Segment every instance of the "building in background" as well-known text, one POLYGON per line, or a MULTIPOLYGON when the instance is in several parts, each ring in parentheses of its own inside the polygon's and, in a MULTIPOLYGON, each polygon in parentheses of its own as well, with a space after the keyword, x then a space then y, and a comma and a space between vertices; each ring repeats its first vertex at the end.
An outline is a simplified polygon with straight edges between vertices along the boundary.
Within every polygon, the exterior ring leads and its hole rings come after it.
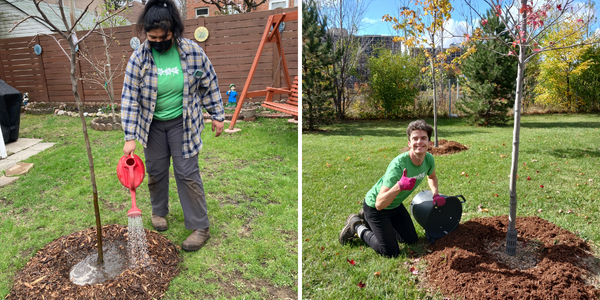
MULTIPOLYGON (((13 26, 29 15, 40 16, 40 15, 33 1, 11 0, 0 0, 0 39, 20 37, 34 36, 38 34, 51 34, 55 32, 50 26, 33 18, 29 18, 9 33, 13 26)), ((59 11, 58 6, 54 4, 41 3, 40 6, 48 18, 61 30, 66 30, 63 22, 60 16, 54 13, 59 11)), ((78 25, 78 30, 82 30, 87 28, 91 28, 95 22, 92 14, 88 13, 82 19, 78 25)), ((64 8, 68 23, 70 24, 70 9, 67 7, 64 8)), ((75 13, 76 18, 82 14, 83 10, 76 8, 75 13)))
MULTIPOLYGON (((187 0, 187 18, 190 19, 201 17, 209 17, 221 15, 218 10, 216 5, 206 3, 201 0, 187 0)), ((272 10, 279 8, 284 8, 297 7, 299 3, 299 0, 266 0, 265 2, 252 11, 254 12, 272 10)), ((231 5, 235 5, 241 10, 243 6, 243 0, 233 0, 231 5)), ((231 6, 228 10, 227 14, 236 14, 239 12, 231 6)), ((259 3, 263 0, 255 0, 254 3, 259 3)), ((223 2, 223 0, 213 0, 216 1, 223 2)))

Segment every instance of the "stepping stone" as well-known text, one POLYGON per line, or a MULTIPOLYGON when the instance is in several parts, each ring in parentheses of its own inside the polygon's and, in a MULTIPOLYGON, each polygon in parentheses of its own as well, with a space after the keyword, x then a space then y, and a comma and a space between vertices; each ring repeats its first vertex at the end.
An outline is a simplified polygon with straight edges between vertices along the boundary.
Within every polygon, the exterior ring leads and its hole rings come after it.
POLYGON ((5 175, 8 176, 20 175, 25 174, 32 168, 34 164, 32 163, 26 163, 20 162, 22 163, 18 163, 15 165, 6 170, 5 175))
POLYGON ((6 144, 6 148, 7 152, 11 152, 16 153, 23 150, 43 141, 40 139, 24 138, 20 138, 15 141, 8 144, 6 144))
POLYGON ((18 177, 11 177, 1 176, 0 179, 0 187, 3 187, 12 183, 18 179, 20 178, 18 177))
POLYGON ((40 151, 40 152, 49 148, 53 146, 56 143, 38 143, 30 148, 31 150, 40 151))

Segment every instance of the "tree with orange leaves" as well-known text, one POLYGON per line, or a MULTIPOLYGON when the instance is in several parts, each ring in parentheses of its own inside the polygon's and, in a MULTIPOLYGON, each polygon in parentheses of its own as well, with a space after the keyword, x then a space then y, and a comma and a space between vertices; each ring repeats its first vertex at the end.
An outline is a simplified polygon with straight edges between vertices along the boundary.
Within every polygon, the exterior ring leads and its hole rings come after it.
MULTIPOLYGON (((402 37, 395 37, 395 41, 400 41, 404 44, 405 48, 429 48, 424 51, 430 67, 430 75, 432 79, 434 101, 433 105, 434 113, 434 124, 435 146, 438 147, 437 118, 437 108, 438 100, 436 86, 436 69, 447 69, 452 66, 445 63, 450 52, 456 50, 443 51, 444 25, 451 17, 451 13, 453 10, 450 0, 414 0, 413 3, 417 8, 416 10, 406 9, 400 12, 400 16, 405 21, 400 21, 397 16, 384 15, 382 20, 393 23, 393 28, 397 30, 403 30, 406 34, 402 37)), ((422 71, 426 72, 428 68, 423 68, 422 71)))

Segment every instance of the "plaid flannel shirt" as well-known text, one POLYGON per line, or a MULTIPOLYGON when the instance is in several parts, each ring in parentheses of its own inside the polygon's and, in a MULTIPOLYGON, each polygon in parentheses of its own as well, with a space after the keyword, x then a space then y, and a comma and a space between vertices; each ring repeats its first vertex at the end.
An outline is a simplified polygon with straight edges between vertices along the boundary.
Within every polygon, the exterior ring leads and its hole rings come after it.
MULTIPOLYGON (((205 127, 201 107, 205 107, 213 120, 224 121, 224 110, 216 74, 211 63, 199 45, 189 39, 179 38, 177 43, 184 77, 183 100, 183 139, 182 146, 184 158, 194 157, 202 147, 201 133, 205 127)), ((137 139, 143 146, 147 147, 148 134, 153 117, 156 103, 158 78, 156 65, 153 58, 151 48, 146 40, 134 52, 130 58, 125 72, 121 103, 121 118, 126 141, 137 139)))

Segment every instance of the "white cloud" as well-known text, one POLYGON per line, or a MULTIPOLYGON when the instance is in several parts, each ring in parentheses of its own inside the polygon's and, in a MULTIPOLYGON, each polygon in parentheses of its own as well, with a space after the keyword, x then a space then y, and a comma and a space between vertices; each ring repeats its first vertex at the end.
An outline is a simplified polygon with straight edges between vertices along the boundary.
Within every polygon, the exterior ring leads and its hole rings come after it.
POLYGON ((375 24, 381 22, 381 20, 366 18, 365 18, 360 22, 368 24, 375 24))

